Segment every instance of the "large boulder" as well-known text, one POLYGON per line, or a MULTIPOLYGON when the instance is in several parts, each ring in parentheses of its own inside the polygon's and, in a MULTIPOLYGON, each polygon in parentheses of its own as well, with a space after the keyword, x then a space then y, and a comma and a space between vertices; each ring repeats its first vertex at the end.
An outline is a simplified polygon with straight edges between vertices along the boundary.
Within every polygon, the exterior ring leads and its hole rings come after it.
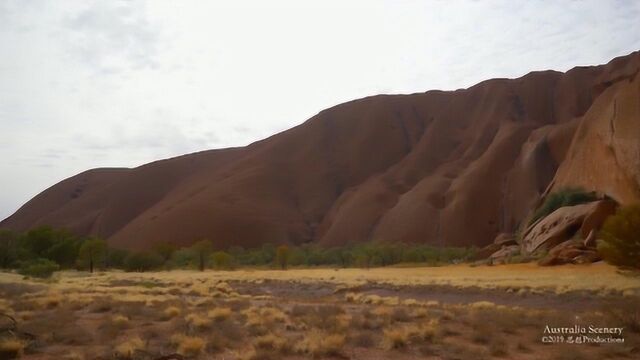
POLYGON ((558 245, 551 249, 547 255, 538 262, 541 265, 545 266, 567 264, 578 264, 591 263, 602 259, 601 258, 595 248, 585 246, 582 240, 569 240, 558 245))
POLYGON ((520 254, 520 247, 517 245, 508 245, 510 246, 505 246, 491 255, 490 258, 492 264, 503 264, 508 262, 511 257, 515 256, 520 254))
POLYGON ((616 206, 616 202, 606 199, 602 200, 573 206, 561 207, 532 225, 525 231, 521 245, 522 252, 526 254, 530 254, 538 250, 548 250, 572 238, 578 233, 580 239, 586 239, 592 230, 599 230, 606 218, 615 212, 616 206))
POLYGON ((502 248, 507 246, 518 245, 515 235, 511 233, 499 233, 494 240, 494 242, 486 246, 479 250, 476 254, 476 259, 485 259, 491 257, 495 253, 501 250, 502 248))

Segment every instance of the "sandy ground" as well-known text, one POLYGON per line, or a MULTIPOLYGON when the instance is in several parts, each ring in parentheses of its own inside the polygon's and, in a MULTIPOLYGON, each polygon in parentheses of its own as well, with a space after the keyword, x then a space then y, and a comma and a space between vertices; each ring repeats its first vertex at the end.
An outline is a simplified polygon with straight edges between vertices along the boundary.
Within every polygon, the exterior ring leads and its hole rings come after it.
MULTIPOLYGON (((17 329, 0 331, 0 359, 18 356, 28 359, 155 359, 176 353, 186 358, 211 359, 351 358, 356 359, 600 359, 632 358, 640 348, 640 277, 636 274, 620 272, 605 264, 543 268, 530 264, 499 266, 472 266, 416 267, 361 269, 292 269, 288 270, 180 271, 141 273, 107 272, 92 274, 71 271, 58 273, 51 281, 37 281, 9 273, 0 273, 0 311, 16 319, 17 329), (570 334, 563 334, 564 338, 545 338, 545 328, 572 328, 576 325, 597 328, 623 328, 622 333, 612 337, 624 339, 624 343, 568 344, 570 334), (554 340, 551 345, 542 340, 554 340)), ((12 327, 9 318, 0 319, 0 329, 12 327)), ((587 334, 585 339, 591 342, 598 333, 587 334)))

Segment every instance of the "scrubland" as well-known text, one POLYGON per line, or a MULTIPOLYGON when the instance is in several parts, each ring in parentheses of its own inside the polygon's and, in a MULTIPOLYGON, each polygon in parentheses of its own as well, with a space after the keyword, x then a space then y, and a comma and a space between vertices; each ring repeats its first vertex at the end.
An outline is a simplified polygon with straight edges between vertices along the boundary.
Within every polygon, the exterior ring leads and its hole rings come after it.
POLYGON ((314 358, 393 359, 609 359, 632 358, 640 346, 640 278, 637 274, 622 273, 607 265, 540 267, 530 264, 472 267, 467 265, 363 269, 292 269, 288 270, 176 271, 141 273, 112 272, 90 273, 68 271, 57 273, 50 281, 27 279, 13 273, 0 273, 0 313, 7 314, 0 319, 0 358, 53 359, 292 359, 314 358), (541 340, 545 326, 570 327, 576 324, 624 328, 624 344, 545 344, 541 340))

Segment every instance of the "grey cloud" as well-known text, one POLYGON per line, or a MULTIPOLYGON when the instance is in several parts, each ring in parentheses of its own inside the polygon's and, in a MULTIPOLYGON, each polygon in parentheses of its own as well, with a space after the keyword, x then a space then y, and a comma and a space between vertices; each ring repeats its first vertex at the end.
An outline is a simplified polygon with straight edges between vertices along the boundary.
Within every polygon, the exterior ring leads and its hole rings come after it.
POLYGON ((101 1, 96 3, 77 14, 68 18, 64 24, 70 31, 70 51, 83 62, 93 67, 102 75, 109 75, 118 73, 124 70, 133 70, 145 68, 156 68, 157 62, 158 28, 153 26, 145 17, 144 8, 136 2, 120 1, 101 1))

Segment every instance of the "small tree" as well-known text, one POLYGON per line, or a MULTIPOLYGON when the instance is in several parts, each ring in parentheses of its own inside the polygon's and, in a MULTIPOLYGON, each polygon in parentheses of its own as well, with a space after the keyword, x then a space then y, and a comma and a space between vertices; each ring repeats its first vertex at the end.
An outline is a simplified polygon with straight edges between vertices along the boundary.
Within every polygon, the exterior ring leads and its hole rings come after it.
POLYGON ((290 252, 289 248, 285 245, 280 245, 276 250, 276 263, 282 270, 286 270, 287 267, 290 259, 290 252))
POLYGON ((207 263, 207 259, 213 250, 213 245, 211 241, 207 239, 204 239, 192 245, 191 248, 194 252, 198 258, 199 270, 203 272, 206 267, 207 263))
POLYGON ((217 251, 219 252, 214 252, 212 255, 212 260, 215 268, 219 270, 223 269, 228 270, 232 268, 234 260, 232 256, 229 254, 223 251, 217 251))
POLYGON ((601 233, 602 240, 598 240, 598 250, 605 260, 610 263, 615 265, 635 268, 640 269, 640 204, 619 209, 616 214, 609 217, 605 222, 602 228, 601 233))
POLYGON ((85 241, 81 246, 79 252, 79 262, 86 264, 89 268, 90 273, 93 273, 95 265, 101 260, 105 260, 104 259, 106 255, 107 245, 105 241, 101 239, 96 238, 92 238, 85 241))

